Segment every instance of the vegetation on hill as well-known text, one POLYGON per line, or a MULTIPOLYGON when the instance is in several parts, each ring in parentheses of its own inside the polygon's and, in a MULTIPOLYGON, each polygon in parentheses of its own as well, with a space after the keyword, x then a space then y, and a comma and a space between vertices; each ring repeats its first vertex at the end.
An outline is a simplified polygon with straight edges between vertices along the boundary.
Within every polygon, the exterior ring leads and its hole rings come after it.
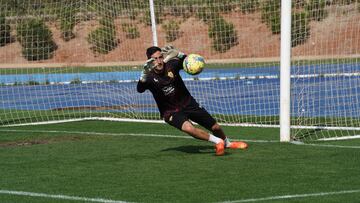
POLYGON ((30 61, 42 60, 52 58, 53 54, 57 47, 54 41, 53 42, 52 34, 48 27, 46 26, 44 21, 40 19, 24 19, 18 24, 16 28, 17 38, 22 47, 22 53, 25 58, 30 61))
MULTIPOLYGON (((16 26, 16 38, 23 47, 23 56, 29 60, 42 60, 51 58, 56 46, 52 39, 52 33, 47 26, 48 22, 56 22, 64 41, 68 41, 78 36, 73 31, 79 21, 98 20, 99 26, 88 34, 87 40, 92 50, 101 54, 107 54, 119 45, 115 21, 118 17, 130 19, 131 23, 120 23, 127 39, 133 39, 141 37, 137 26, 151 26, 149 3, 147 0, 126 0, 118 2, 95 0, 85 0, 81 1, 71 0, 58 1, 54 0, 20 0, 14 1, 0 0, 0 47, 9 43, 11 38, 10 22, 16 26), (30 33, 29 30, 36 33, 30 33)), ((241 42, 238 36, 242 34, 237 31, 233 23, 226 19, 224 15, 237 12, 248 13, 259 12, 263 21, 275 36, 280 33, 280 0, 249 0, 245 1, 231 0, 194 0, 190 1, 174 0, 164 0, 162 1, 154 1, 156 22, 165 32, 167 42, 172 42, 182 37, 181 22, 190 17, 195 17, 205 23, 208 27, 208 35, 211 39, 212 49, 219 53, 224 53, 241 42)), ((297 0, 293 2, 292 45, 294 47, 306 42, 311 32, 309 25, 310 21, 320 21, 326 18, 328 14, 326 8, 332 4, 347 5, 356 3, 360 5, 360 0, 297 0)))
POLYGON ((0 15, 0 46, 3 46, 10 42, 11 42, 11 28, 9 24, 6 20, 4 15, 0 15))

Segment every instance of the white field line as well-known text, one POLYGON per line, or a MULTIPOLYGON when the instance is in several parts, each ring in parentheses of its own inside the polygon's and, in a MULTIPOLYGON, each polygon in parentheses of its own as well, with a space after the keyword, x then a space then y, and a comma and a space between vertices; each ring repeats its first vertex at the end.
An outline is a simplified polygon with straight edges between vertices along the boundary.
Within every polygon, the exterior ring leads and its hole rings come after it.
POLYGON ((300 145, 310 146, 319 147, 324 147, 337 148, 341 148, 356 149, 360 149, 360 146, 351 146, 337 145, 321 144, 305 143, 304 143, 300 141, 292 141, 290 142, 291 144, 300 145))
POLYGON ((0 132, 22 132, 41 133, 50 133, 59 134, 57 133, 72 134, 91 135, 96 135, 115 136, 131 136, 150 137, 156 137, 175 138, 189 139, 193 137, 191 137, 168 135, 153 134, 133 133, 105 133, 93 132, 73 131, 67 131, 47 130, 29 130, 5 129, 7 130, 0 129, 0 132))
MULTIPOLYGON (((101 121, 108 121, 127 122, 148 123, 159 123, 164 124, 166 123, 162 120, 158 120, 136 119, 118 118, 96 117, 88 117, 84 118, 71 119, 63 120, 49 121, 39 122, 29 123, 17 124, 13 124, 0 126, 0 128, 5 127, 29 126, 38 125, 54 124, 71 122, 86 121, 92 121, 96 120, 101 121)), ((334 130, 360 130, 360 127, 334 127, 328 126, 330 127, 324 126, 291 126, 292 129, 313 129, 334 130)), ((227 126, 252 127, 273 128, 280 128, 280 125, 259 124, 247 123, 219 123, 220 125, 227 126)))
MULTIPOLYGON (((61 133, 66 134, 74 134, 87 135, 91 136, 92 135, 113 136, 125 136, 146 137, 151 137, 170 138, 189 139, 193 139, 193 137, 189 136, 176 136, 172 135, 156 134, 133 133, 106 133, 94 132, 72 131, 68 131, 46 130, 30 130, 8 129, 0 129, 0 132, 20 132, 24 133, 28 132, 35 133, 52 133, 57 134, 61 133)), ((309 146, 320 147, 342 148, 355 149, 360 149, 360 146, 352 146, 334 145, 318 144, 314 144, 299 142, 291 142, 292 144, 309 146)), ((241 139, 241 141, 256 143, 277 143, 280 141, 272 140, 257 140, 241 139)), ((237 139, 232 139, 235 140, 237 139)))
POLYGON ((346 191, 327 192, 316 193, 304 194, 287 195, 279 196, 275 196, 260 198, 245 199, 232 201, 225 201, 220 203, 238 203, 253 202, 268 201, 275 200, 290 199, 294 199, 312 197, 325 196, 338 195, 355 193, 359 193, 360 191, 360 190, 344 190, 346 191))
MULTIPOLYGON (((13 124, 0 126, 1 127, 8 127, 27 126, 42 125, 51 124, 55 124, 72 122, 87 121, 108 121, 125 122, 146 123, 155 123, 166 124, 164 120, 155 120, 139 119, 121 118, 117 118, 97 117, 88 117, 84 118, 69 119, 63 120, 47 121, 39 122, 27 123, 17 124, 13 124)), ((220 125, 229 126, 234 126, 251 127, 255 127, 274 128, 278 128, 281 126, 277 125, 256 124, 246 123, 229 123, 231 124, 225 123, 219 123, 220 125)))
POLYGON ((349 136, 339 137, 325 138, 317 139, 320 141, 328 141, 343 140, 356 139, 360 138, 360 135, 355 135, 353 136, 349 136))
MULTIPOLYGON (((35 197, 39 197, 55 199, 59 199, 77 201, 97 202, 100 203, 128 203, 128 202, 116 200, 107 199, 99 198, 92 198, 73 196, 63 195, 59 195, 40 193, 29 192, 19 191, 4 190, 0 190, 0 194, 11 195, 26 196, 35 197)), ((286 195, 280 196, 274 196, 261 198, 241 199, 243 200, 228 201, 220 202, 223 203, 239 203, 252 202, 269 201, 274 200, 303 198, 312 197, 325 196, 338 195, 355 193, 359 193, 360 191, 360 190, 344 190, 346 191, 328 192, 315 193, 305 194, 286 195)))
MULTIPOLYGON (((106 133, 92 132, 72 131, 65 131, 45 130, 27 130, 7 129, 0 129, 0 132, 22 132, 41 133, 52 133, 56 134, 60 133, 69 134, 91 135, 95 135, 114 136, 128 136, 147 137, 152 137, 171 138, 189 139, 193 139, 193 137, 189 136, 177 136, 171 135, 153 134, 133 133, 106 133)), ((276 143, 280 141, 270 140, 243 140, 242 138, 242 141, 250 142, 267 143, 276 143)))
POLYGON ((99 198, 92 198, 73 196, 63 195, 59 195, 40 193, 29 192, 19 191, 4 190, 0 190, 0 194, 11 195, 25 196, 36 197, 40 197, 54 199, 59 199, 77 201, 95 202, 102 203, 128 203, 128 202, 116 200, 107 199, 99 198))
MULTIPOLYGON (((189 136, 175 136, 173 135, 155 134, 131 133, 104 133, 94 132, 72 131, 68 131, 46 130, 28 130, 8 129, 0 129, 0 132, 20 132, 24 133, 28 132, 35 133, 49 133, 60 134, 58 133, 70 134, 91 135, 116 136, 125 136, 146 137, 151 137, 170 138, 189 139, 193 139, 193 137, 189 136)), ((342 148, 355 149, 360 149, 360 146, 350 146, 336 145, 316 144, 297 142, 291 142, 292 144, 301 145, 320 147, 342 148)), ((256 143, 277 143, 280 141, 272 140, 257 140, 241 139, 241 141, 256 143)), ((232 139, 235 140, 237 139, 232 139)))
POLYGON ((336 145, 320 144, 314 144, 308 143, 304 144, 306 143, 302 144, 308 146, 321 147, 325 147, 336 148, 340 148, 355 149, 360 149, 360 146, 350 146, 336 145))

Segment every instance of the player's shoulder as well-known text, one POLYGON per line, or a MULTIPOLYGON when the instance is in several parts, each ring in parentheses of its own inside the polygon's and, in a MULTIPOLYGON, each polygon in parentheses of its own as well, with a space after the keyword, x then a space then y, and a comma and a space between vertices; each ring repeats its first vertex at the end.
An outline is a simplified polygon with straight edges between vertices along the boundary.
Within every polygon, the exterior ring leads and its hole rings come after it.
POLYGON ((182 60, 177 58, 175 58, 170 60, 166 63, 167 65, 168 66, 172 68, 176 68, 178 69, 180 68, 181 70, 182 64, 182 60))
POLYGON ((172 64, 170 63, 179 63, 180 61, 180 59, 176 57, 174 58, 173 58, 166 63, 172 64))

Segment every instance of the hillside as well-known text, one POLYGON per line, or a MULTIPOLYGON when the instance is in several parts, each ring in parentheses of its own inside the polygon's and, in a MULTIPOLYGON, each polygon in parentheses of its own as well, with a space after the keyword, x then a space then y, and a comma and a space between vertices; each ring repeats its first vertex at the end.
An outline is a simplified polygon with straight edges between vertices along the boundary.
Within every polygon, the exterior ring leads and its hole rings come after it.
MULTIPOLYGON (((233 23, 237 31, 239 44, 233 47, 225 53, 217 53, 211 47, 211 40, 208 35, 208 26, 204 23, 193 17, 187 19, 181 23, 182 37, 170 43, 187 53, 200 53, 208 59, 248 59, 249 61, 261 58, 278 57, 280 50, 280 35, 274 35, 265 24, 261 22, 261 18, 260 13, 247 14, 243 14, 239 12, 232 12, 234 13, 222 15, 226 20, 233 23)), ((105 55, 93 53, 90 49, 90 46, 86 39, 89 32, 95 29, 98 25, 97 21, 93 20, 81 22, 75 26, 75 38, 67 42, 63 41, 60 37, 60 33, 57 22, 53 22, 48 24, 53 33, 54 40, 58 47, 52 59, 32 63, 87 63, 141 61, 145 60, 145 49, 152 45, 151 27, 132 21, 132 23, 136 23, 140 33, 140 37, 135 39, 127 39, 121 28, 121 24, 130 21, 126 18, 121 18, 116 20, 117 32, 119 44, 116 49, 105 55)), ((320 22, 310 22, 310 38, 303 44, 293 48, 293 56, 321 56, 358 55, 360 51, 360 13, 349 5, 342 8, 328 7, 329 16, 320 22)), ((21 56, 21 48, 19 43, 16 41, 0 48, 0 56, 2 64, 27 64, 29 62, 21 56)), ((161 46, 166 45, 164 32, 160 24, 157 28, 159 44, 161 46)))

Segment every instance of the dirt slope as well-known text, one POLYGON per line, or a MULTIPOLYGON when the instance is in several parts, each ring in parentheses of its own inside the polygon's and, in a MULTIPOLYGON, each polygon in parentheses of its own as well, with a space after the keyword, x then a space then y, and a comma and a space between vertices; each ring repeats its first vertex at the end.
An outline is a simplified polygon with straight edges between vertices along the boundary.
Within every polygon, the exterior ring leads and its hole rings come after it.
MULTIPOLYGON (((182 36, 178 39, 171 43, 185 52, 202 54, 206 59, 240 59, 245 58, 251 61, 259 58, 278 57, 280 50, 280 35, 273 35, 267 27, 260 19, 260 13, 249 14, 235 13, 224 15, 226 20, 234 24, 238 34, 239 44, 233 47, 225 53, 216 53, 211 47, 211 40, 208 35, 208 26, 204 23, 195 18, 190 18, 181 23, 182 36)), ((58 25, 55 21, 49 25, 53 33, 54 40, 58 46, 58 48, 53 58, 35 63, 85 63, 108 62, 141 61, 145 60, 145 49, 152 45, 151 27, 143 24, 138 24, 138 28, 140 32, 140 37, 135 39, 127 39, 121 28, 121 24, 129 21, 125 18, 116 20, 117 30, 119 45, 116 49, 105 55, 92 53, 90 46, 86 39, 89 32, 98 26, 95 20, 82 22, 75 27, 76 38, 66 42, 61 39, 58 25)), ((350 8, 346 13, 339 11, 329 9, 329 16, 321 22, 311 22, 310 27, 311 36, 306 43, 293 48, 293 56, 316 56, 355 55, 360 54, 360 14, 354 9, 350 8)), ((29 64, 29 62, 21 56, 21 48, 18 42, 14 42, 0 48, 0 64, 29 64)), ((160 47, 168 43, 165 40, 165 34, 161 26, 157 26, 157 30, 160 47)))

